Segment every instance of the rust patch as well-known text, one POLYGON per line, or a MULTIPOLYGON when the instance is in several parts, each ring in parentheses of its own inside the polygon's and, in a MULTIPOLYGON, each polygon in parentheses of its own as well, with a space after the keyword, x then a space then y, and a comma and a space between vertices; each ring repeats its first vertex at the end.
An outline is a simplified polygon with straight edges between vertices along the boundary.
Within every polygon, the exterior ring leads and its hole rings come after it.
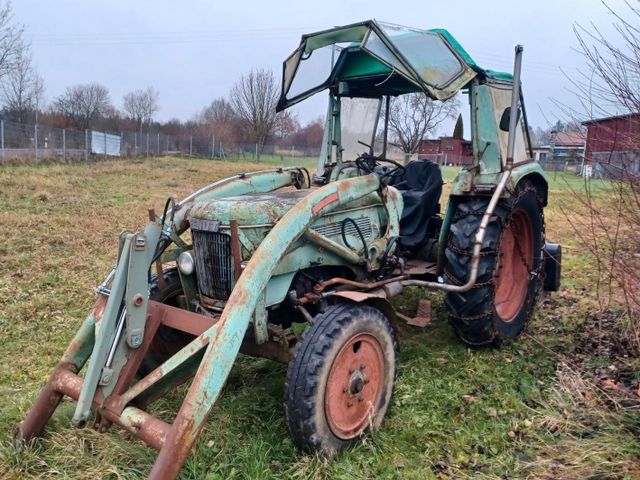
POLYGON ((315 205, 312 208, 312 213, 315 214, 321 210, 328 205, 337 201, 338 201, 339 197, 338 193, 336 192, 335 192, 327 196, 315 205))
POLYGON ((97 324, 101 321, 105 308, 107 304, 108 298, 107 296, 100 295, 94 304, 92 311, 94 318, 94 323, 97 324))

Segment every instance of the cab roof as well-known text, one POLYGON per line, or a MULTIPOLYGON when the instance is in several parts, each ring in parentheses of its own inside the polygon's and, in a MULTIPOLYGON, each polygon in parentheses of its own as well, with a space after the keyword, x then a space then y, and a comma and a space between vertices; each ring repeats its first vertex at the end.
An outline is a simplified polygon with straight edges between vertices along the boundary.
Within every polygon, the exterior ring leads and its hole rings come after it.
POLYGON ((398 95, 420 91, 437 100, 444 100, 451 97, 478 75, 510 81, 511 75, 481 69, 450 33, 443 29, 421 30, 368 20, 362 22, 304 35, 297 49, 283 63, 282 91, 277 107, 278 111, 285 109, 327 88, 333 88, 336 94, 351 97, 378 98, 385 95, 398 95))

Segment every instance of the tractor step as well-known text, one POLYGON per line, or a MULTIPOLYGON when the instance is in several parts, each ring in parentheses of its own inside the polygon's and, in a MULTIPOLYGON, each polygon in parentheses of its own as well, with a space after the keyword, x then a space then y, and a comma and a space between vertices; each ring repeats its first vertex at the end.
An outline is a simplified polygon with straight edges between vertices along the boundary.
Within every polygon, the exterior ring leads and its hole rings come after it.
POLYGON ((419 302, 417 311, 415 317, 410 317, 402 314, 398 312, 395 313, 399 318, 403 320, 409 325, 422 328, 425 327, 431 323, 431 300, 421 299, 419 302))

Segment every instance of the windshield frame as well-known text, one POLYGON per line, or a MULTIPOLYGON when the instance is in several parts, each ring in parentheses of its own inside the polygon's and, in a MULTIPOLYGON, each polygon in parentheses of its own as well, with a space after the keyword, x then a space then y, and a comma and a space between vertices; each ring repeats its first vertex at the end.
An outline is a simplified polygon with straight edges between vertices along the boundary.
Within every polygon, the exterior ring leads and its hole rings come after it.
POLYGON ((457 92, 462 85, 455 89, 448 88, 458 80, 466 76, 465 83, 476 74, 470 74, 473 68, 451 44, 447 37, 437 30, 421 30, 389 24, 380 24, 374 20, 366 21, 326 30, 302 36, 300 44, 283 62, 281 95, 276 109, 280 111, 300 102, 313 95, 327 88, 336 87, 335 83, 342 57, 351 51, 359 49, 391 70, 390 76, 400 77, 416 87, 416 91, 422 91, 430 97, 439 100, 447 99, 457 92), (396 46, 384 29, 386 25, 390 29, 404 29, 408 32, 436 36, 458 63, 460 69, 443 84, 436 84, 426 81, 404 54, 396 46), (332 45, 334 49, 331 66, 324 80, 290 97, 289 93, 293 84, 310 43, 314 47, 309 51, 310 55, 316 50, 332 45), (367 46, 373 33, 397 62, 397 65, 384 58, 367 46), (345 48, 337 43, 352 43, 345 48), (321 39, 319 43, 313 44, 315 39, 321 39))

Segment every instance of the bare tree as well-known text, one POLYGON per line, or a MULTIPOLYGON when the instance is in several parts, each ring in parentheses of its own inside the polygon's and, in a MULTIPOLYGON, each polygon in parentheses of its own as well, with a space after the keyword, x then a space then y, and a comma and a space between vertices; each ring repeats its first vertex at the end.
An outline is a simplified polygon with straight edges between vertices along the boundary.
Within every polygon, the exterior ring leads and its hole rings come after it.
POLYGON ((421 93, 413 93, 400 96, 392 100, 389 113, 389 123, 390 143, 398 147, 407 154, 413 154, 418 150, 421 141, 427 134, 432 133, 446 120, 456 118, 459 108, 459 101, 456 97, 444 102, 435 101, 421 93))
POLYGON ((28 44, 22 44, 16 55, 11 69, 2 81, 1 88, 4 107, 12 119, 20 123, 26 123, 31 112, 38 108, 44 88, 44 83, 33 67, 30 50, 28 44))
POLYGON ((75 128, 82 129, 89 128, 94 121, 110 112, 113 108, 111 104, 110 95, 106 87, 94 82, 95 83, 84 84, 68 87, 63 94, 53 101, 53 108, 60 114, 69 118, 75 128))
POLYGON ((125 94, 123 101, 123 108, 131 120, 136 122, 138 129, 142 131, 144 124, 148 125, 151 123, 153 116, 159 109, 159 92, 155 91, 152 87, 148 87, 144 90, 137 90, 125 94))
POLYGON ((273 134, 277 122, 276 105, 279 93, 279 88, 275 77, 271 71, 262 69, 253 70, 247 75, 242 77, 236 82, 231 91, 231 103, 239 117, 245 122, 252 140, 257 146, 259 160, 260 153, 268 137, 273 134))
POLYGON ((204 109, 200 115, 200 119, 201 123, 218 124, 232 123, 237 117, 237 116, 231 104, 224 98, 215 99, 206 107, 204 109))
POLYGON ((6 75, 11 71, 17 56, 19 55, 23 48, 24 44, 22 38, 24 27, 14 22, 12 7, 10 2, 0 3, 0 79, 6 75))
POLYGON ((277 116, 276 124, 274 130, 275 136, 281 140, 285 140, 291 136, 300 129, 300 123, 296 115, 289 110, 286 110, 277 116))
POLYGON ((213 135, 218 145, 220 144, 229 146, 239 140, 241 133, 240 119, 239 118, 230 102, 223 98, 216 98, 197 116, 196 122, 201 125, 208 135, 213 135))
POLYGON ((567 211, 567 219, 573 226, 584 247, 591 253, 595 261, 596 290, 601 309, 606 310, 619 301, 626 309, 626 322, 628 337, 640 355, 640 230, 640 173, 637 166, 640 159, 640 130, 635 116, 640 115, 640 0, 627 0, 616 12, 605 3, 612 15, 617 35, 604 35, 594 24, 589 28, 575 26, 575 32, 586 67, 576 75, 568 76, 573 84, 577 107, 556 101, 571 120, 584 120, 616 114, 631 114, 630 120, 636 122, 636 127, 617 134, 617 130, 612 133, 609 152, 603 152, 584 161, 599 165, 614 174, 615 179, 607 196, 603 199, 593 193, 588 182, 582 195, 577 194, 587 214, 580 218, 567 211))

